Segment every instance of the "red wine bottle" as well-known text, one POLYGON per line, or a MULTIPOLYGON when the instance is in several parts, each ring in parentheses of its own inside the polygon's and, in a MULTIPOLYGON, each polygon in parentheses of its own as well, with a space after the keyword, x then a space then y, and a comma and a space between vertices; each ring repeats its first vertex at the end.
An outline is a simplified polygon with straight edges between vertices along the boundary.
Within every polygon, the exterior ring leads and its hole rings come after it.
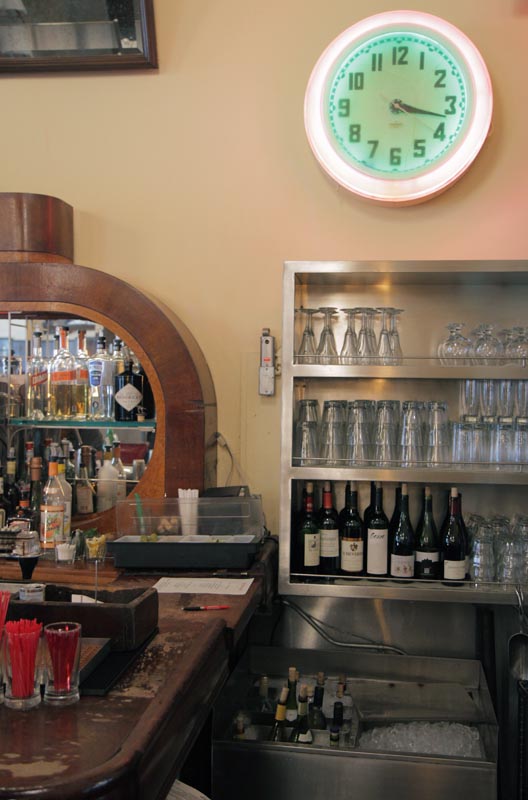
POLYGON ((466 576, 466 551, 467 535, 460 511, 460 499, 457 487, 451 487, 448 513, 441 529, 441 544, 442 576, 445 581, 454 582, 462 582, 466 576))
POLYGON ((379 577, 386 576, 388 572, 388 533, 389 521, 383 510, 383 490, 380 482, 376 482, 375 489, 375 496, 374 509, 371 517, 368 523, 367 536, 367 563, 366 570, 368 576, 379 577))
POLYGON ((440 576, 440 568, 439 538, 433 515, 432 502, 432 496, 430 486, 425 486, 424 503, 423 511, 416 530, 415 541, 415 568, 414 573, 416 578, 433 579, 438 579, 440 576))
POLYGON ((332 490, 331 482, 325 481, 323 489, 322 509, 321 507, 318 517, 318 525, 319 529, 321 550, 320 555, 320 573, 327 575, 334 575, 338 573, 339 569, 339 539, 338 516, 336 509, 333 507, 332 490))
POLYGON ((356 483, 347 482, 345 492, 345 505, 338 517, 340 541, 340 561, 341 573, 345 575, 362 575, 364 571, 364 565, 366 530, 358 511, 358 495, 356 483))

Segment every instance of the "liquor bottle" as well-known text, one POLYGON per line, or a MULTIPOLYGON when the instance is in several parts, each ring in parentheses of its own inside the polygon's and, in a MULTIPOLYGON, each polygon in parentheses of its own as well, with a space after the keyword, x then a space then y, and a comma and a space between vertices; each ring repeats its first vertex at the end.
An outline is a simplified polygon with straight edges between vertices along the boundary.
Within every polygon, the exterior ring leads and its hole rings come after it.
POLYGON ((142 388, 143 396, 142 404, 144 411, 145 419, 155 419, 155 403, 152 388, 148 377, 142 365, 138 363, 137 373, 143 380, 142 388))
POLYGON ((115 364, 115 376, 123 372, 125 368, 125 361, 123 349, 123 342, 120 338, 116 337, 113 342, 112 351, 112 356, 114 360, 115 364))
POLYGON ((325 481, 323 488, 322 505, 319 513, 317 522, 320 536, 320 567, 319 571, 321 574, 334 575, 338 573, 339 569, 339 538, 338 515, 336 510, 333 506, 332 493, 332 487, 330 481, 325 481))
POLYGON ((30 463, 30 510, 32 514, 34 522, 34 530, 40 531, 40 519, 42 500, 42 461, 41 457, 33 456, 30 463))
POLYGON ((439 540, 437 528, 434 520, 432 506, 432 496, 430 487, 426 485, 424 496, 424 506, 422 514, 416 530, 415 539, 415 578, 436 579, 440 577, 440 565, 439 540))
POLYGON ((117 469, 111 463, 112 456, 110 444, 105 444, 104 451, 103 462, 97 474, 97 485, 96 508, 97 512, 101 512, 113 508, 116 502, 119 477, 117 469))
POLYGON ((92 514, 94 511, 95 490, 89 478, 88 468, 85 463, 81 463, 79 470, 79 478, 76 483, 75 487, 76 499, 76 513, 80 515, 92 514))
POLYGON ((30 498, 31 471, 31 460, 34 456, 34 445, 33 441, 26 441, 24 448, 24 468, 17 482, 17 486, 20 498, 30 498))
POLYGON ((76 378, 75 358, 68 350, 68 339, 69 327, 60 327, 60 349, 50 363, 50 379, 49 416, 55 419, 71 419, 74 415, 73 397, 76 378))
POLYGON ((126 475, 123 463, 121 459, 121 451, 120 442, 115 438, 112 447, 112 455, 111 464, 114 466, 118 473, 118 481, 116 495, 116 502, 126 499, 127 493, 126 475))
POLYGON ((86 331, 82 329, 78 330, 77 351, 75 358, 75 382, 72 391, 72 416, 76 419, 85 419, 89 416, 90 408, 90 395, 89 372, 88 366, 89 362, 89 357, 85 347, 86 331))
POLYGON ((4 494, 4 479, 3 475, 0 470, 0 527, 5 527, 6 524, 11 512, 11 508, 10 504, 4 494))
POLYGON ((64 456, 60 456, 57 461, 58 467, 58 474, 57 476, 62 486, 64 497, 64 515, 63 532, 65 541, 69 541, 71 533, 72 503, 73 494, 71 485, 66 481, 66 467, 65 462, 66 460, 64 456))
POLYGON ((301 569, 303 573, 307 573, 311 574, 319 572, 320 560, 320 536, 319 529, 314 516, 313 493, 313 483, 309 482, 306 485, 306 490, 304 520, 299 532, 301 569))
POLYGON ((310 729, 315 730, 322 730, 326 729, 327 725, 326 717, 323 711, 324 690, 324 686, 318 684, 315 686, 314 691, 313 701, 309 709, 309 718, 308 720, 310 729))
POLYGON ((268 741, 285 741, 286 737, 285 733, 286 723, 286 705, 289 694, 289 689, 286 687, 282 687, 279 699, 277 703, 275 714, 275 719, 268 735, 268 741))
POLYGON ((388 528, 389 522, 383 510, 383 490, 380 482, 376 482, 375 487, 375 492, 374 509, 368 524, 367 535, 367 565, 366 569, 367 575, 378 577, 386 576, 388 571, 388 528))
POLYGON ((363 516, 363 518, 366 529, 368 529, 368 525, 370 518, 374 512, 375 502, 375 498, 376 482, 371 480, 370 489, 370 500, 369 504, 365 509, 363 516))
POLYGON ((132 370, 132 359, 126 359, 124 369, 121 373, 115 375, 114 381, 115 399, 115 417, 116 421, 135 421, 138 417, 138 408, 143 406, 143 377, 132 370))
POLYGON ((288 722, 292 722, 297 719, 298 714, 297 695, 297 669, 294 667, 290 667, 288 671, 288 688, 289 692, 286 707, 286 719, 288 722))
POLYGON ((400 511, 397 524, 391 541, 390 558, 390 574, 393 577, 404 578, 412 578, 414 574, 414 532, 409 515, 409 505, 408 486, 404 482, 401 487, 400 511))
POLYGON ((58 477, 58 463, 55 461, 50 461, 48 467, 48 478, 42 491, 42 501, 40 509, 40 535, 41 547, 44 549, 50 549, 54 547, 57 542, 64 541, 64 519, 65 497, 62 485, 58 477))
POLYGON ((366 530, 358 511, 358 495, 356 482, 346 484, 345 493, 345 505, 339 515, 340 557, 340 563, 341 573, 347 575, 363 575, 364 567, 365 544, 366 530))
POLYGON ((14 513, 18 506, 19 505, 20 495, 16 482, 16 460, 14 448, 9 448, 8 455, 6 461, 6 469, 4 485, 4 495, 11 508, 11 513, 14 513))
POLYGON ((42 333, 36 330, 33 334, 33 340, 32 355, 28 361, 27 372, 27 382, 26 415, 29 419, 36 420, 43 420, 47 415, 48 391, 48 372, 49 364, 47 359, 43 357, 42 346, 42 333))
POLYGON ((304 683, 300 689, 298 700, 298 717, 290 735, 290 742, 305 744, 311 744, 313 741, 313 735, 308 723, 307 691, 307 687, 304 683))
POLYGON ((35 530, 33 522, 33 515, 29 507, 29 499, 21 499, 19 504, 15 510, 8 519, 7 524, 18 528, 21 530, 26 531, 35 530))
POLYGON ((452 487, 450 492, 448 513, 443 523, 440 535, 440 542, 443 580, 463 582, 466 575, 466 544, 467 536, 460 511, 460 499, 457 487, 452 487))
POLYGON ((333 710, 333 714, 332 727, 336 728, 336 726, 339 730, 343 727, 344 721, 344 706, 342 701, 338 700, 334 702, 333 710))
POLYGON ((105 336, 98 336, 96 344, 96 353, 88 362, 90 388, 90 416, 95 419, 114 419, 114 383, 115 363, 112 357, 107 353, 105 336))

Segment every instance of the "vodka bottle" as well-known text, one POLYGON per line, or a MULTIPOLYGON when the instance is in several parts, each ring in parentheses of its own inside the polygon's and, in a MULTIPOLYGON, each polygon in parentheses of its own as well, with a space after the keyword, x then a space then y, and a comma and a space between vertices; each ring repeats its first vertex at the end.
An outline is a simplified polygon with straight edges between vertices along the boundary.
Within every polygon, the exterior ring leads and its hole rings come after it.
POLYGON ((31 358, 29 360, 27 370, 26 416, 30 419, 35 420, 41 420, 45 418, 47 414, 48 394, 48 370, 49 364, 47 359, 43 357, 42 348, 42 333, 39 331, 34 331, 33 336, 33 346, 31 358))
POLYGON ((41 548, 48 549, 54 548, 55 544, 64 540, 64 522, 65 504, 66 500, 63 488, 58 476, 58 463, 55 461, 51 461, 48 466, 48 470, 49 476, 43 489, 42 494, 42 501, 40 509, 40 534, 41 548))
POLYGON ((108 420, 114 418, 114 383, 115 363, 112 357, 107 353, 105 336, 99 336, 96 345, 96 354, 88 361, 90 389, 90 416, 95 419, 104 419, 108 420))
POLYGON ((76 380, 76 365, 74 356, 68 350, 68 328, 62 327, 60 331, 60 347, 56 356, 50 362, 50 384, 49 415, 55 419, 71 419, 74 415, 74 406, 73 399, 76 380))

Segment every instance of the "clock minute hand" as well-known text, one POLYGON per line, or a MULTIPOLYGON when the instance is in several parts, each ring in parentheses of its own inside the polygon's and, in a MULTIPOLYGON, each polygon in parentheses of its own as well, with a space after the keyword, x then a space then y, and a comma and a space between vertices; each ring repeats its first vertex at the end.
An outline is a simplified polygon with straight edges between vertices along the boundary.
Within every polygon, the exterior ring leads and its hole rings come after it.
POLYGON ((405 103, 401 99, 396 99, 390 102, 390 108, 392 112, 397 113, 403 112, 404 113, 416 114, 440 117, 445 117, 445 114, 438 113, 427 110, 421 109, 405 103))

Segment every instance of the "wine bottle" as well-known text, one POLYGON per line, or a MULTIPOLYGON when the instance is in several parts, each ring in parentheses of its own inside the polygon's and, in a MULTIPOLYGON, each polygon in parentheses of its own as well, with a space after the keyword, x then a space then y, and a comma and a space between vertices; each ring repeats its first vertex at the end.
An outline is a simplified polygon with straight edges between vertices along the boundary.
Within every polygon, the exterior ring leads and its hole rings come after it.
POLYGON ((338 517, 340 544, 340 559, 341 573, 347 575, 362 575, 364 570, 364 564, 366 529, 358 511, 358 495, 356 482, 346 484, 345 493, 345 505, 338 517))
POLYGON ((375 504, 375 500, 376 482, 371 480, 370 489, 370 500, 369 504, 365 509, 363 516, 364 523, 367 530, 368 528, 368 524, 372 515, 374 511, 375 504))
POLYGON ((466 575, 466 534, 465 527, 460 514, 460 501, 457 487, 452 487, 450 492, 448 513, 441 529, 440 541, 443 579, 451 582, 455 581, 460 582, 464 580, 466 575))
POLYGON ((308 714, 308 721, 310 729, 315 730, 322 730, 326 729, 327 725, 326 717, 323 711, 324 690, 324 686, 317 684, 314 689, 313 703, 310 706, 308 714))
POLYGON ((375 496, 373 512, 368 524, 367 535, 367 575, 378 577, 386 576, 388 571, 388 531, 389 521, 383 510, 383 490, 380 482, 376 482, 375 487, 375 496))
POLYGON ((289 691, 288 687, 282 687, 279 699, 277 703, 274 722, 268 735, 268 741, 277 741, 281 742, 285 740, 286 703, 289 695, 289 691))
POLYGON ((330 481, 325 481, 323 489, 322 505, 318 517, 318 526, 320 537, 320 566, 319 573, 329 575, 336 575, 339 569, 339 540, 338 517, 336 509, 333 507, 332 492, 332 487, 330 481))
POLYGON ((333 712, 333 716, 332 727, 342 728, 344 723, 344 707, 343 702, 339 701, 334 701, 333 712))
POLYGON ((298 715, 297 694, 297 669, 294 667, 290 667, 288 671, 288 688, 289 692, 286 704, 286 719, 288 722, 292 722, 296 720, 298 715))
POLYGON ((311 574, 319 572, 320 560, 320 537, 319 528, 315 520, 314 513, 313 483, 309 482, 306 485, 305 509, 303 522, 299 533, 301 561, 302 572, 311 574))
POLYGON ((408 486, 404 482, 401 487, 400 511, 397 524, 391 541, 390 556, 390 577, 405 578, 411 578, 414 574, 414 532, 409 515, 409 505, 408 486))
POLYGON ((401 497, 402 489, 401 491, 401 485, 396 487, 395 492, 395 502, 393 512, 391 518, 389 522, 389 547, 391 546, 392 542, 398 523, 400 515, 401 503, 401 497))
POLYGON ((308 723, 307 692, 307 687, 304 683, 300 689, 298 700, 298 716, 291 733, 289 741, 302 744, 311 744, 313 741, 313 735, 308 723))
POLYGON ((434 521, 432 505, 432 496, 430 487, 426 485, 424 496, 424 505, 422 514, 416 530, 415 541, 415 578, 436 579, 440 578, 439 569, 440 564, 439 557, 439 540, 437 528, 434 521))

